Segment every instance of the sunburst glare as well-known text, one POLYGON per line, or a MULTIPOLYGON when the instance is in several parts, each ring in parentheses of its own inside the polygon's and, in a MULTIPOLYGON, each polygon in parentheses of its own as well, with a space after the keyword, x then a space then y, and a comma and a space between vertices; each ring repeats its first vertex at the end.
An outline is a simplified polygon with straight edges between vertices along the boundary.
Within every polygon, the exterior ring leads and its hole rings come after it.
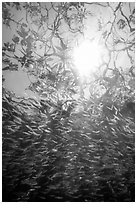
POLYGON ((101 61, 102 49, 100 45, 95 41, 86 40, 84 41, 76 47, 74 49, 73 55, 74 59, 74 63, 76 67, 76 68, 81 76, 87 76, 92 73, 95 72, 96 69, 99 65, 101 61))

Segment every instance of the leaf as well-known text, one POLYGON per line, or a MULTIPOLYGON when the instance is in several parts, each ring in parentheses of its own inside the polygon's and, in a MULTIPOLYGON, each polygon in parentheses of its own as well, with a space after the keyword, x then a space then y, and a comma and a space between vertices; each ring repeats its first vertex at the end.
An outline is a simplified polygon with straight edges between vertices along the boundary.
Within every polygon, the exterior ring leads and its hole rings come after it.
POLYGON ((102 33, 103 38, 105 39, 107 35, 108 32, 106 31, 102 33))
POLYGON ((9 70, 12 71, 18 71, 18 65, 16 64, 11 64, 13 63, 10 64, 7 66, 3 68, 3 71, 9 70))
POLYGON ((18 33, 20 37, 25 38, 28 34, 28 30, 27 33, 23 27, 21 27, 21 31, 20 31, 17 30, 17 34, 18 33))
POLYGON ((27 27, 27 24, 23 23, 22 24, 23 27, 27 27))
POLYGON ((21 45, 23 46, 27 44, 25 40, 21 40, 21 45))
POLYGON ((2 75, 2 82, 6 81, 5 80, 5 79, 2 75))
POLYGON ((77 92, 76 90, 70 88, 67 90, 74 94, 78 93, 77 92))
POLYGON ((16 32, 20 35, 19 36, 23 38, 23 34, 19 31, 16 32))
POLYGON ((3 68, 3 71, 9 70, 9 66, 7 66, 3 68))
POLYGON ((29 35, 26 39, 26 41, 28 44, 33 42, 34 40, 34 38, 33 37, 29 35))
POLYGON ((13 44, 10 44, 7 50, 10 52, 15 52, 15 44, 11 43, 13 44))
POLYGON ((70 76, 71 73, 70 70, 64 70, 62 74, 65 76, 70 76))
POLYGON ((13 71, 18 71, 18 65, 16 64, 11 64, 10 66, 10 70, 13 71))
POLYGON ((65 49, 66 51, 67 47, 63 42, 62 40, 61 42, 61 46, 64 51, 65 49))
POLYGON ((24 37, 26 37, 28 35, 28 31, 26 31, 22 26, 21 28, 21 32, 22 32, 24 37))
POLYGON ((47 61, 52 61, 54 59, 52 58, 47 58, 47 61))
POLYGON ((5 52, 2 52, 2 56, 5 56, 5 52))
POLYGON ((21 10, 21 8, 20 3, 16 2, 12 3, 14 4, 17 10, 21 10))
POLYGON ((119 28, 119 29, 123 29, 126 25, 126 24, 125 20, 121 19, 117 22, 117 24, 119 28))
POLYGON ((8 58, 4 58, 6 59, 3 59, 3 63, 8 64, 10 63, 10 60, 8 58))
POLYGON ((19 41, 19 37, 15 36, 12 40, 14 43, 18 43, 19 41))
POLYGON ((63 51, 63 49, 61 47, 57 46, 55 46, 59 51, 63 51))

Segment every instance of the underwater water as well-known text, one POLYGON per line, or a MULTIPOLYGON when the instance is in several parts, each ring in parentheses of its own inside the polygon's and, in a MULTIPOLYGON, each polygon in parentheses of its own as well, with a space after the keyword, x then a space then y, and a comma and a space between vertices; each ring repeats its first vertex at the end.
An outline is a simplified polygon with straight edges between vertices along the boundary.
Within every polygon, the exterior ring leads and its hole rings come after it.
POLYGON ((125 118, 121 115, 118 120, 103 118, 93 120, 88 112, 73 114, 66 118, 59 118, 53 117, 51 121, 47 117, 45 113, 36 114, 35 116, 25 114, 24 110, 18 110, 12 103, 4 101, 3 104, 3 159, 2 198, 3 202, 19 202, 23 201, 32 202, 57 202, 61 201, 76 202, 131 202, 135 202, 135 172, 134 127, 134 120, 130 117, 125 118))

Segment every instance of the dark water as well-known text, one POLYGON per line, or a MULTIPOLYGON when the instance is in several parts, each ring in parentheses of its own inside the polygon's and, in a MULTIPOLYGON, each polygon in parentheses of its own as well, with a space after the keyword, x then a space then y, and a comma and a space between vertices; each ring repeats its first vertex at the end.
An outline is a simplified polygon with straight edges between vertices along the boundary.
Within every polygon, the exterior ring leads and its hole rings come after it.
POLYGON ((80 115, 76 114, 73 114, 68 118, 49 121, 47 117, 44 114, 40 116, 27 119, 27 117, 23 114, 16 113, 16 108, 10 107, 10 109, 4 106, 3 117, 3 172, 2 185, 3 189, 2 198, 3 202, 17 202, 21 201, 34 202, 56 202, 60 201, 81 202, 134 202, 135 198, 134 176, 135 172, 134 165, 134 120, 130 117, 125 118, 121 116, 121 119, 116 121, 108 120, 104 118, 94 122, 88 114, 86 113, 80 115), (11 109, 14 114, 10 113, 11 109))

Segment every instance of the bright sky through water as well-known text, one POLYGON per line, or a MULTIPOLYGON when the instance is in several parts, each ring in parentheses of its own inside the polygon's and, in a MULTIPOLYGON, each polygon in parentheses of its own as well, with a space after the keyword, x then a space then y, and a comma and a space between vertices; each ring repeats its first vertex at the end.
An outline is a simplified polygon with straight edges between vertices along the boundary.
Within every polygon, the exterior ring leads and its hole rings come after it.
POLYGON ((84 76, 84 77, 86 76, 87 77, 91 72, 95 72, 97 67, 101 64, 101 56, 103 55, 103 51, 102 47, 98 44, 98 42, 86 40, 76 47, 74 48, 74 52, 73 54, 74 58, 74 62, 79 73, 81 77, 84 76))
MULTIPOLYGON (((89 74, 91 68, 94 72, 95 71, 95 67, 99 65, 103 51, 101 50, 103 45, 101 44, 102 42, 102 32, 100 32, 98 26, 98 22, 102 22, 109 29, 109 24, 107 24, 108 21, 112 21, 114 17, 112 10, 108 9, 108 7, 94 6, 87 5, 86 7, 88 11, 89 11, 94 14, 87 17, 84 21, 84 39, 89 39, 87 40, 82 42, 82 44, 77 44, 79 45, 74 48, 74 55, 73 55, 75 62, 76 67, 80 67, 79 68, 80 75, 85 75, 85 76, 89 74), (87 43, 94 38, 95 40, 100 43, 93 43, 95 42, 87 43)), ((27 74, 23 70, 19 62, 19 71, 7 71, 3 72, 3 76, 5 77, 4 87, 5 87, 11 91, 15 92, 18 95, 22 96, 31 95, 32 97, 37 95, 33 93, 34 92, 24 90, 30 85, 30 80, 27 74)), ((11 28, 6 28, 4 24, 3 27, 3 43, 8 41, 11 42, 12 38, 15 33, 17 28, 16 28, 14 23, 11 22, 11 28)), ((125 51, 122 52, 118 54, 116 65, 119 67, 125 67, 125 69, 129 67, 130 65, 130 61, 125 51)), ((13 18, 17 21, 21 19, 25 24, 25 13, 21 11, 16 11, 15 9, 14 13, 15 17, 13 18)), ((74 36, 70 33, 64 33, 64 39, 66 38, 67 40, 72 41, 73 46, 74 44, 76 45, 74 36)), ((49 18, 51 19, 51 23, 54 19, 54 13, 52 9, 51 9, 49 18)), ((127 33, 123 34, 122 32, 122 36, 123 38, 127 38, 129 37, 127 33)), ((127 6, 125 6, 125 11, 128 16, 129 11, 127 6)), ((39 54, 42 56, 43 54, 43 49, 39 50, 39 54)), ((112 7, 115 7, 117 3, 112 3, 112 7)), ((107 56, 106 55, 104 60, 108 60, 107 56)), ((49 6, 50 6, 50 3, 44 3, 49 6)), ((62 26, 61 29, 67 29, 62 26)), ((80 42, 78 38, 75 40, 80 42)), ((112 43, 110 39, 110 44, 112 43)), ((20 55, 19 53, 16 54, 20 55)), ((106 54, 108 54, 107 51, 106 54)))

